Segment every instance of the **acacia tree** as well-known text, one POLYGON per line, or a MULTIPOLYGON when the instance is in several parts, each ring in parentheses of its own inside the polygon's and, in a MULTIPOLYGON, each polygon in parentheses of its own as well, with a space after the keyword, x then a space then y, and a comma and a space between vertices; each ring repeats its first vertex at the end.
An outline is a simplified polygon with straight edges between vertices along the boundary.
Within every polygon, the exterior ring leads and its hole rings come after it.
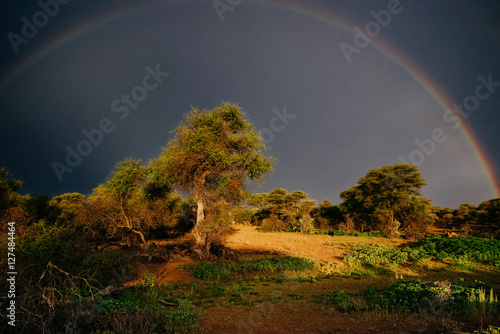
MULTIPOLYGON (((341 205, 347 213, 353 213, 366 220, 371 221, 371 223, 382 223, 382 228, 386 229, 391 232, 394 232, 394 226, 396 218, 410 217, 404 212, 410 208, 424 208, 428 206, 428 202, 423 199, 420 193, 421 187, 425 185, 423 178, 417 167, 409 164, 398 164, 390 166, 385 166, 380 168, 372 169, 351 188, 341 193, 340 197, 345 200, 341 205)), ((409 225, 409 221, 405 224, 409 225)))
POLYGON ((479 217, 479 222, 496 230, 500 230, 500 198, 496 198, 498 199, 494 199, 482 202, 477 209, 477 213, 479 217))
POLYGON ((175 185, 182 191, 192 194, 197 205, 196 222, 192 232, 198 245, 202 243, 202 235, 201 226, 205 218, 205 205, 222 199, 228 203, 235 204, 243 200, 246 188, 244 181, 248 180, 261 182, 264 174, 272 170, 273 159, 266 157, 261 153, 265 148, 260 134, 246 118, 245 114, 236 104, 224 103, 210 111, 200 111, 194 108, 187 114, 184 121, 175 129, 175 136, 164 150, 157 161, 157 165, 168 175, 172 177, 175 185))
POLYGON ((155 167, 141 165, 141 160, 135 160, 128 158, 115 165, 114 169, 106 181, 93 190, 87 201, 85 208, 79 216, 79 221, 94 235, 105 235, 109 237, 121 236, 133 234, 138 235, 144 245, 148 245, 146 238, 148 232, 153 229, 165 224, 167 220, 176 219, 179 213, 177 208, 179 200, 170 194, 171 187, 168 179, 158 173, 155 167))
POLYGON ((301 232, 305 232, 310 231, 313 227, 313 220, 311 213, 316 204, 315 200, 307 199, 307 193, 300 191, 294 191, 290 193, 285 189, 277 188, 269 193, 257 194, 253 194, 247 199, 247 203, 259 209, 254 216, 260 223, 266 231, 283 231, 290 229, 301 232))

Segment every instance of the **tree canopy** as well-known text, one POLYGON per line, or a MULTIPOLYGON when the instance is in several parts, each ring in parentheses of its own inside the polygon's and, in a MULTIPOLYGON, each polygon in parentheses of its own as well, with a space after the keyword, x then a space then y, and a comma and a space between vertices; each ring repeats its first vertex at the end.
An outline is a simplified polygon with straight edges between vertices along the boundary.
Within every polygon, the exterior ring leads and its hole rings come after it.
POLYGON ((384 166, 380 168, 370 169, 367 174, 358 181, 356 185, 347 190, 342 192, 339 196, 345 201, 341 204, 345 211, 357 214, 361 219, 374 224, 384 225, 385 229, 393 230, 396 219, 408 218, 412 212, 422 210, 428 206, 428 201, 422 198, 420 191, 425 182, 417 167, 409 164, 397 164, 390 166, 384 166))
POLYGON ((184 121, 175 129, 175 136, 164 150, 155 165, 172 179, 174 183, 181 191, 191 193, 197 204, 197 218, 194 232, 196 239, 200 243, 199 224, 205 219, 204 210, 207 204, 221 199, 232 204, 240 203, 244 198, 246 187, 245 181, 249 180, 261 182, 264 174, 272 170, 273 159, 262 155, 265 148, 261 135, 247 119, 245 114, 238 105, 228 103, 224 103, 210 111, 193 108, 186 116, 184 121))
POLYGON ((303 232, 312 230, 313 226, 313 220, 311 216, 311 212, 316 205, 316 201, 307 198, 308 194, 302 191, 294 191, 290 193, 285 189, 277 188, 269 193, 265 193, 253 194, 248 197, 247 203, 259 209, 254 218, 258 220, 265 230, 270 231, 285 231, 287 230, 303 232))

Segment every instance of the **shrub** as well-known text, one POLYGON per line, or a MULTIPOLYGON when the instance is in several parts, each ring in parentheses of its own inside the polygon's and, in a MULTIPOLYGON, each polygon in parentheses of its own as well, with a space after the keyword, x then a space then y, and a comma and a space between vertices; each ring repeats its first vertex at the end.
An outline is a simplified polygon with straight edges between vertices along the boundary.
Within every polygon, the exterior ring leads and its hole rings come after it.
POLYGON ((500 240, 491 240, 482 238, 474 237, 434 238, 429 238, 421 242, 418 247, 422 249, 434 258, 440 260, 460 258, 460 257, 471 261, 480 262, 498 266, 500 261, 500 240))
POLYGON ((267 232, 282 232, 287 231, 287 228, 288 224, 284 221, 279 219, 276 215, 272 214, 270 214, 268 218, 263 219, 263 220, 261 224, 261 230, 267 232))
POLYGON ((351 308, 352 302, 352 298, 350 294, 344 290, 339 290, 341 291, 334 291, 327 295, 327 301, 336 305, 339 311, 346 312, 351 308))
POLYGON ((304 297, 301 293, 298 293, 294 294, 289 294, 289 297, 296 300, 300 300, 304 299, 304 297))
POLYGON ((500 315, 500 304, 492 289, 481 283, 477 284, 473 287, 467 287, 462 285, 439 281, 431 283, 414 280, 412 281, 401 281, 380 291, 372 287, 365 291, 365 297, 371 309, 423 314, 444 315, 458 317, 464 320, 480 323, 496 320, 500 315))
POLYGON ((43 220, 38 221, 27 229, 25 234, 19 238, 17 242, 18 254, 20 258, 28 261, 36 272, 35 275, 39 274, 49 262, 56 264, 60 266, 68 267, 77 260, 79 254, 75 240, 78 240, 79 234, 75 228, 63 226, 50 226, 43 220))
POLYGON ((425 310, 433 311, 436 304, 436 295, 427 288, 426 284, 419 281, 402 281, 390 287, 384 291, 380 297, 380 304, 386 309, 393 311, 395 310, 405 312, 421 312, 425 310))
POLYGON ((354 247, 353 252, 345 257, 344 261, 351 266, 368 265, 379 265, 396 264, 398 265, 404 263, 408 258, 408 254, 400 250, 400 249, 381 244, 373 244, 369 245, 365 244, 356 244, 354 247))
POLYGON ((177 301, 179 305, 178 310, 171 312, 167 313, 165 319, 165 328, 167 333, 193 333, 197 331, 198 327, 198 323, 199 313, 192 310, 192 306, 190 301, 186 299, 181 299, 177 301))

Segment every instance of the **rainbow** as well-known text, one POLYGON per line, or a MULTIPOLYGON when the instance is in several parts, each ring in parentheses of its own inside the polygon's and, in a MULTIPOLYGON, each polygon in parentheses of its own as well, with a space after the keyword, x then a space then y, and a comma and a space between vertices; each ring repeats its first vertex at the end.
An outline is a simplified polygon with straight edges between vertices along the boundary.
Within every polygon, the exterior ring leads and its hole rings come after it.
MULTIPOLYGON (((181 5, 186 4, 185 0, 162 0, 157 2, 131 6, 86 22, 61 35, 19 63, 0 78, 0 92, 25 72, 40 61, 58 49, 84 35, 117 21, 163 6, 181 5)), ((408 57, 391 45, 384 41, 382 37, 372 38, 370 45, 390 60, 406 73, 432 98, 443 111, 449 109, 453 102, 437 84, 421 69, 410 62, 408 57)), ((269 1, 265 0, 245 0, 247 3, 292 13, 317 21, 345 32, 354 35, 353 24, 344 20, 333 13, 322 11, 306 3, 292 2, 284 0, 269 1)), ((459 130, 463 139, 479 164, 490 185, 492 192, 496 197, 500 197, 500 184, 495 176, 490 159, 477 138, 472 128, 466 122, 462 122, 459 130)))

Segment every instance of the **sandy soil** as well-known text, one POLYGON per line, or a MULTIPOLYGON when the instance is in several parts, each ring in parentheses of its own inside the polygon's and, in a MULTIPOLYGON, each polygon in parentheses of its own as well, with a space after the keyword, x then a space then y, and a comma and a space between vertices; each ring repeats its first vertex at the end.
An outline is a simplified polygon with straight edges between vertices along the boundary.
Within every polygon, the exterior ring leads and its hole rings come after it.
POLYGON ((234 233, 227 237, 226 246, 234 250, 243 257, 244 254, 267 253, 283 256, 288 256, 303 257, 313 259, 321 263, 332 262, 341 262, 344 256, 350 252, 349 249, 352 245, 362 242, 369 243, 384 243, 392 245, 402 244, 405 240, 396 239, 369 237, 357 237, 343 236, 335 237, 326 235, 303 234, 286 232, 278 233, 267 233, 259 232, 256 227, 250 226, 236 225, 234 229, 234 233))

